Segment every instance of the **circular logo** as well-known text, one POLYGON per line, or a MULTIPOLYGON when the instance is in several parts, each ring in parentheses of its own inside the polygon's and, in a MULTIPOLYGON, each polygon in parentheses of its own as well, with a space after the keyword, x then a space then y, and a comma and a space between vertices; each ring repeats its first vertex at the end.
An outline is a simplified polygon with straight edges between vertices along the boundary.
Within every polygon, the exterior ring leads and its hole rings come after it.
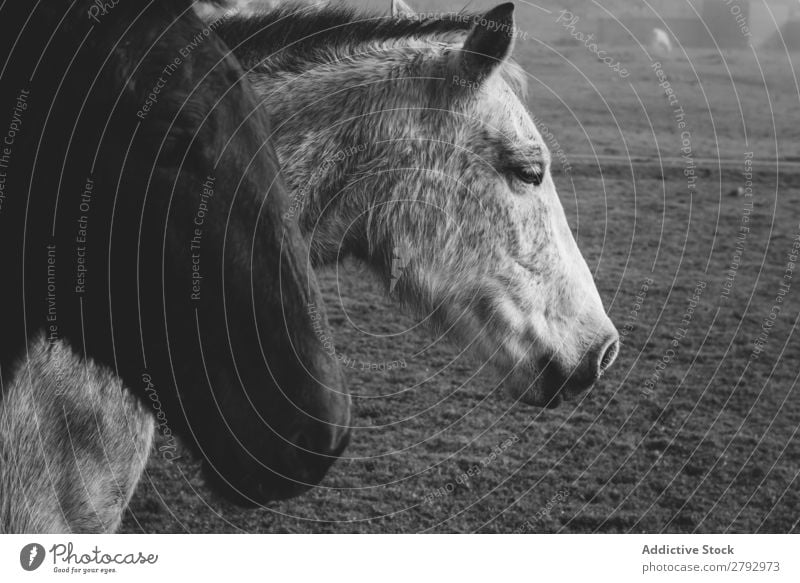
POLYGON ((23 569, 27 571, 33 571, 40 567, 45 558, 45 550, 43 546, 37 543, 30 543, 23 547, 20 553, 20 563, 23 569))

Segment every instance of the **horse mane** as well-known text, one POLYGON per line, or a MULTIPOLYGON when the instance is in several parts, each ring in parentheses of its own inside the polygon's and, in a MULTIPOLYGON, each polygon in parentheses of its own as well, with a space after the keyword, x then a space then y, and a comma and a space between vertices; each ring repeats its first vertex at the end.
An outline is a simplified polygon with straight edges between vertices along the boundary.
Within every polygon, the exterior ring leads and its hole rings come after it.
POLYGON ((248 64, 267 55, 272 60, 278 60, 283 70, 298 71, 307 65, 328 62, 332 56, 350 53, 362 45, 440 35, 456 32, 467 32, 471 28, 473 15, 464 13, 445 15, 439 18, 425 16, 400 18, 370 14, 349 7, 309 6, 287 4, 265 12, 248 16, 235 16, 225 21, 217 30, 244 63, 248 64))
MULTIPOLYGON (((299 74, 311 66, 333 62, 363 52, 363 46, 423 39, 452 42, 470 31, 478 14, 463 11, 456 13, 422 14, 399 18, 366 13, 349 7, 309 6, 288 4, 255 15, 235 16, 224 20, 215 30, 236 54, 243 66, 264 73, 282 71, 299 74)), ((517 64, 509 61, 502 68, 504 77, 518 94, 524 94, 526 85, 523 71, 517 64)))

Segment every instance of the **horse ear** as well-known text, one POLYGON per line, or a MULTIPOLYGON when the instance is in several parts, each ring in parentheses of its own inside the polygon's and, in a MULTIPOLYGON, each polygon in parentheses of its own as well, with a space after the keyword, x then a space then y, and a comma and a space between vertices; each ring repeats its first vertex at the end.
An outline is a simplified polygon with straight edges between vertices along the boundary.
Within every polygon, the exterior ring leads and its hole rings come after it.
POLYGON ((391 12, 393 17, 397 18, 402 17, 409 17, 417 15, 414 10, 402 0, 392 0, 391 12))
POLYGON ((497 6, 483 15, 474 19, 474 25, 462 48, 460 59, 462 63, 462 70, 471 74, 480 79, 489 73, 499 64, 511 54, 513 44, 515 27, 513 18, 514 4, 509 2, 497 6))

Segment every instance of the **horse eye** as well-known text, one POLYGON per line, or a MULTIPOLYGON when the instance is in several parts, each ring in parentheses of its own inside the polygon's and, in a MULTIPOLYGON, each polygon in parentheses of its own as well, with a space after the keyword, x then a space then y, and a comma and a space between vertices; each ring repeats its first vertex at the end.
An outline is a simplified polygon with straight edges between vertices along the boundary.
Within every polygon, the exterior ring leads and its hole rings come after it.
POLYGON ((515 167, 513 170, 514 175, 520 180, 527 184, 531 184, 536 186, 540 185, 543 179, 543 171, 540 167, 529 165, 515 167))

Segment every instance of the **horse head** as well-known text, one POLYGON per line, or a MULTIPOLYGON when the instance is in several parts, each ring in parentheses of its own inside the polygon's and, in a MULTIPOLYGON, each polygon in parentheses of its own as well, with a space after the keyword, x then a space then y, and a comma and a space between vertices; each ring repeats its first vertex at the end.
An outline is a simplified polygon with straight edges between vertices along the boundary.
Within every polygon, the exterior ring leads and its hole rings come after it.
POLYGON ((307 269, 308 249, 295 223, 283 219, 288 202, 269 140, 269 128, 239 64, 222 41, 194 13, 189 0, 173 0, 146 5, 117 3, 109 13, 90 19, 92 4, 48 5, 38 17, 20 23, 20 53, 3 84, 30 89, 25 132, 16 145, 13 185, 23 195, 5 205, 0 220, 3 248, 25 251, 3 256, 7 272, 25 273, 24 285, 4 286, 3 371, 24 351, 25 342, 45 330, 53 343, 64 340, 100 365, 111 368, 156 413, 159 433, 179 434, 200 455, 213 482, 239 501, 257 503, 293 495, 318 483, 346 445, 349 433, 349 397, 336 363, 323 352, 317 329, 327 331, 323 303, 313 273, 307 269), (308 311, 310 302, 317 306, 317 322, 308 311))
POLYGON ((395 0, 392 19, 368 19, 343 11, 282 12, 259 19, 232 23, 222 33, 251 70, 251 79, 274 123, 276 146, 316 263, 327 263, 348 252, 362 258, 375 269, 397 299, 442 332, 491 361, 513 396, 529 404, 553 406, 588 389, 615 360, 619 344, 617 331, 606 314, 591 273, 573 237, 552 178, 549 150, 524 104, 524 72, 510 59, 516 32, 512 4, 503 4, 481 15, 417 16, 402 2, 395 0), (282 47, 275 46, 273 27, 280 27, 282 47))

